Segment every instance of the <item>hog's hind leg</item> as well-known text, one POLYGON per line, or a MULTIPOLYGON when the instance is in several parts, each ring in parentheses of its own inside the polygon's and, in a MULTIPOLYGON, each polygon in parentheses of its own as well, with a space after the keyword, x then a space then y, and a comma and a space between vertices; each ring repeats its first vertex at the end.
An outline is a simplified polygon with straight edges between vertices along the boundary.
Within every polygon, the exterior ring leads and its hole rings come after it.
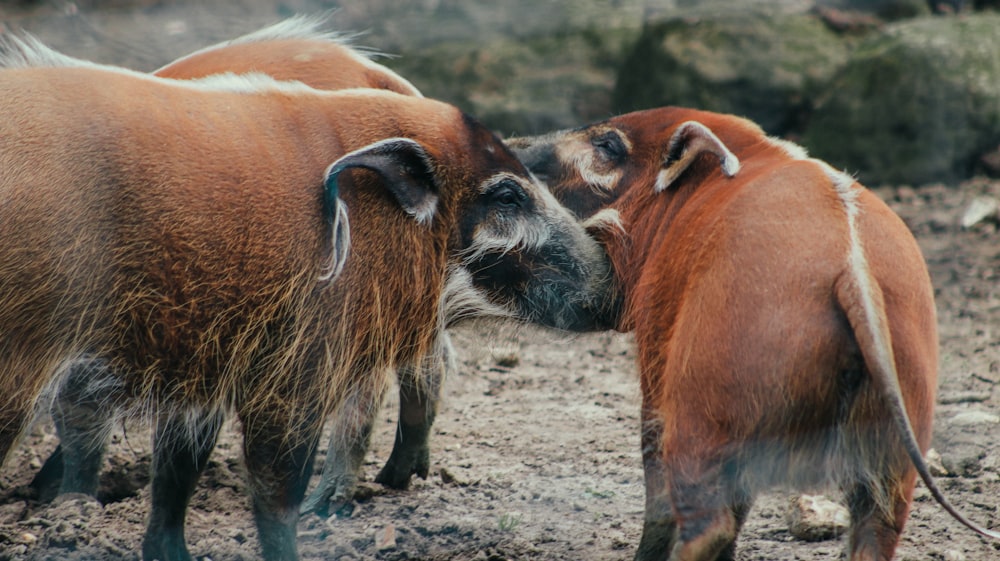
POLYGON ((181 414, 166 414, 157 421, 154 438, 153 478, 151 488, 151 513, 142 547, 144 561, 190 561, 192 557, 187 550, 185 538, 185 520, 187 508, 202 473, 215 446, 224 417, 220 412, 206 412, 182 418, 181 414))
POLYGON ((399 369, 399 415, 393 448, 388 460, 376 478, 376 482, 395 489, 408 489, 413 474, 425 480, 428 475, 430 466, 429 439, 431 427, 436 416, 438 400, 442 381, 446 374, 444 369, 426 365, 419 368, 407 367, 399 369))
POLYGON ((369 447, 374 421, 382 398, 381 394, 372 396, 367 388, 355 392, 348 396, 344 403, 335 414, 325 460, 318 484, 302 504, 300 513, 314 512, 321 516, 339 515, 346 516, 353 510, 353 500, 363 463, 369 447))
POLYGON ((846 497, 851 519, 851 525, 848 543, 850 561, 888 561, 892 559, 900 538, 909 510, 909 498, 912 493, 915 478, 911 475, 888 490, 886 496, 890 503, 888 512, 878 506, 876 498, 877 494, 869 483, 857 482, 849 489, 846 497))
POLYGON ((264 561, 297 561, 296 530, 300 505, 305 494, 322 425, 318 414, 300 413, 301 423, 290 423, 288 418, 258 410, 252 415, 241 415, 244 431, 244 451, 253 511, 264 561))
MULTIPOLYGON (((663 455, 671 502, 677 526, 675 542, 669 556, 670 561, 725 561, 733 559, 737 536, 746 518, 753 500, 752 491, 741 484, 743 467, 742 460, 720 451, 736 449, 732 442, 715 438, 718 448, 703 454, 687 449, 672 458, 670 454, 663 455)), ((664 444, 665 450, 684 450, 673 442, 664 444)))
POLYGON ((642 425, 641 440, 646 499, 643 527, 639 545, 634 558, 635 561, 661 561, 673 547, 676 537, 676 524, 665 480, 665 469, 662 458, 662 423, 654 409, 645 405, 642 410, 642 425))
POLYGON ((44 479, 43 474, 52 474, 51 479, 59 479, 58 494, 81 493, 96 497, 100 479, 100 473, 111 423, 120 404, 122 393, 121 379, 113 374, 101 360, 78 360, 71 367, 55 398, 52 415, 61 444, 46 461, 33 484, 43 493, 45 487, 53 482, 44 479))

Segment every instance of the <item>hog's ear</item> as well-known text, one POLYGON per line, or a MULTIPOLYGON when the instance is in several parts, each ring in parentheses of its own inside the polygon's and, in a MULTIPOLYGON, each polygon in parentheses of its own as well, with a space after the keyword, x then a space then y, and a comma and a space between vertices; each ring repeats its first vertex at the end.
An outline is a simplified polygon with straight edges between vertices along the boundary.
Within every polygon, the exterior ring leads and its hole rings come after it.
POLYGON ((329 193, 337 191, 337 178, 342 171, 351 168, 364 168, 375 172, 381 176, 383 182, 405 211, 421 224, 429 224, 435 213, 438 200, 438 187, 431 158, 423 147, 415 141, 404 138, 391 138, 377 142, 344 155, 329 167, 326 176, 327 203, 329 203, 329 193))
POLYGON ((707 126, 695 121, 686 121, 676 129, 667 146, 667 153, 657 179, 654 191, 660 192, 666 189, 703 153, 711 153, 718 157, 722 172, 728 177, 732 177, 741 169, 739 160, 707 126))

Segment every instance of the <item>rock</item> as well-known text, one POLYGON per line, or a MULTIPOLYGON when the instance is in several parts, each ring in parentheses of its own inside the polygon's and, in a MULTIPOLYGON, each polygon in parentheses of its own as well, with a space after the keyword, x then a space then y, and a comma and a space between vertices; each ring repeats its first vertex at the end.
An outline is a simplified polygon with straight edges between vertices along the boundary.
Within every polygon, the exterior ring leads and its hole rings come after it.
POLYGON ((932 476, 937 477, 947 477, 953 474, 945 467, 941 456, 936 449, 929 449, 926 455, 925 461, 932 476))
POLYGON ((964 478, 977 478, 982 474, 983 470, 982 458, 977 454, 958 458, 953 462, 945 462, 954 473, 957 473, 964 478))
POLYGON ((396 547, 396 530, 394 525, 390 524, 382 528, 376 530, 374 538, 375 546, 378 551, 383 551, 393 549, 396 547))
POLYGON ((16 560, 23 559, 24 555, 27 551, 27 546, 23 544, 19 544, 12 547, 8 547, 5 553, 9 556, 8 559, 16 560))
POLYGON ((381 61, 407 78, 426 95, 452 103, 474 115, 488 126, 506 136, 536 134, 580 125, 585 122, 606 118, 611 113, 611 97, 617 70, 628 48, 639 34, 640 25, 638 17, 634 22, 580 29, 564 29, 536 36, 486 40, 475 38, 466 41, 442 43, 407 52, 406 56, 381 61))
POLYGON ((848 510, 840 504, 818 495, 801 495, 791 500, 787 514, 787 520, 790 533, 797 538, 806 541, 819 541, 832 539, 844 533, 850 525, 850 516, 848 510))
POLYGON ((1000 58, 995 54, 1000 51, 1000 14, 981 13, 958 17, 924 17, 892 24, 861 42, 834 79, 826 84, 804 131, 801 141, 813 156, 829 161, 834 167, 857 171, 860 179, 866 184, 901 183, 920 185, 932 182, 953 182, 971 176, 979 156, 1000 140, 1000 58))
POLYGON ((963 214, 960 222, 963 229, 969 229, 977 225, 986 221, 996 221, 1000 204, 995 198, 982 196, 974 198, 970 203, 963 214))
POLYGON ((443 467, 439 471, 439 475, 443 484, 447 485, 457 484, 457 479, 450 471, 443 467))
POLYGON ((988 401, 991 397, 993 392, 964 391, 966 392, 951 392, 939 395, 937 401, 941 404, 972 403, 978 403, 988 401))
POLYGON ((993 424, 1000 423, 1000 416, 985 411, 977 410, 959 412, 950 419, 951 423, 961 426, 968 426, 984 424, 993 424))
POLYGON ((23 501, 18 501, 0 505, 0 523, 8 524, 20 520, 24 515, 27 510, 27 503, 23 501))
POLYGON ((895 20, 914 17, 929 14, 930 10, 926 0, 820 0, 816 3, 822 7, 840 9, 847 13, 872 14, 880 18, 888 20, 895 20))
POLYGON ((944 552, 942 557, 944 561, 966 561, 966 555, 962 552, 958 550, 948 550, 944 552))
POLYGON ((770 134, 782 135, 800 130, 802 117, 812 99, 847 61, 847 45, 815 15, 799 14, 735 13, 730 11, 702 17, 678 17, 647 25, 618 73, 613 99, 614 110, 620 112, 665 105, 678 105, 745 116, 757 122, 770 134))
POLYGON ((990 177, 996 178, 1000 176, 1000 145, 994 149, 988 151, 981 155, 979 159, 979 162, 982 173, 990 177))

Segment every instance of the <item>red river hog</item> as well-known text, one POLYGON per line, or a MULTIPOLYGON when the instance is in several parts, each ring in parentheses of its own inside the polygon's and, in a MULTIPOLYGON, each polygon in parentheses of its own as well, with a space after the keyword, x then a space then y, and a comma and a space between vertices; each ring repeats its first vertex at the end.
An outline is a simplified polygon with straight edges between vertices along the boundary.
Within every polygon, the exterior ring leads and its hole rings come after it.
POLYGON ((0 287, 0 457, 5 457, 37 410, 43 394, 56 391, 64 375, 77 361, 100 361, 103 375, 89 385, 134 412, 153 415, 185 429, 157 432, 155 446, 177 459, 153 480, 153 510, 143 542, 144 560, 190 560, 184 541, 185 507, 214 443, 223 413, 232 411, 242 424, 248 486, 264 559, 296 560, 295 528, 322 422, 353 394, 385 392, 392 369, 430 355, 443 325, 470 316, 510 317, 566 329, 589 328, 609 279, 606 253, 491 132, 449 104, 375 89, 323 91, 257 74, 176 81, 80 61, 53 52, 33 40, 6 37, 0 63, 0 287))
POLYGON ((735 541, 756 493, 774 486, 805 488, 833 485, 843 492, 851 517, 848 550, 851 561, 891 559, 904 528, 918 474, 939 503, 959 521, 985 536, 998 534, 978 527, 952 508, 932 480, 923 458, 930 442, 937 380, 938 344, 932 285, 920 250, 904 223, 877 197, 854 180, 791 143, 766 136, 757 125, 735 116, 669 107, 627 114, 577 129, 507 141, 522 160, 570 208, 583 217, 616 209, 622 226, 597 231, 611 258, 621 302, 616 328, 635 333, 642 394, 642 451, 646 484, 645 522, 636 560, 733 560, 735 541))
MULTIPOLYGON (((157 76, 180 79, 193 79, 222 74, 262 73, 279 80, 294 80, 318 89, 331 90, 359 87, 383 89, 420 97, 420 92, 404 78, 370 59, 371 53, 351 47, 343 35, 323 30, 326 18, 297 16, 228 42, 202 49, 154 71, 157 76)), ((89 383, 92 378, 100 379, 102 365, 81 360, 70 370, 52 409, 61 443, 34 480, 36 488, 57 487, 60 494, 82 493, 96 496, 107 436, 116 412, 105 406, 109 400, 89 383)), ((398 365, 400 411, 393 451, 375 481, 394 488, 407 488, 412 474, 426 478, 430 466, 428 438, 436 411, 437 398, 446 369, 454 364, 453 351, 446 331, 441 330, 429 356, 419 358, 415 364, 398 365)), ((349 396, 333 417, 334 421, 320 483, 303 504, 301 510, 329 513, 331 501, 335 508, 351 508, 354 490, 370 439, 372 425, 383 396, 360 391, 349 396)), ((174 461, 174 455, 164 457, 155 453, 159 467, 174 461)), ((157 430, 171 434, 189 423, 186 419, 180 427, 162 426, 157 430)), ((166 425, 175 421, 170 418, 160 420, 166 425)))

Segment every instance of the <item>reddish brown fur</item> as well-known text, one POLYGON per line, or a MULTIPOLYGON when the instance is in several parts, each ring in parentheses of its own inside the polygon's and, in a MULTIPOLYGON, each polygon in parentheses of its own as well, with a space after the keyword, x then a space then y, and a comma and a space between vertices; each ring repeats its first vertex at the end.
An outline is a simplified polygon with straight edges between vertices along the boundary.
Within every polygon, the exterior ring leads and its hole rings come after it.
MULTIPOLYGON (((118 333, 128 333, 129 352, 117 356, 134 370, 156 372, 153 377, 135 378, 133 393, 169 394, 179 401, 207 404, 221 403, 223 396, 245 395, 241 401, 272 400, 269 396, 250 396, 235 379, 215 378, 227 370, 210 350, 217 344, 258 346, 264 331, 242 330, 287 306, 286 314, 298 308, 313 289, 325 244, 316 191, 305 188, 323 179, 317 175, 336 155, 405 130, 429 130, 429 122, 442 124, 425 142, 459 152, 473 140, 456 135, 460 114, 450 107, 417 99, 367 93, 343 94, 337 104, 312 96, 239 96, 239 104, 228 101, 238 94, 206 93, 200 96, 185 88, 163 88, 151 82, 104 72, 105 83, 89 79, 88 70, 8 70, 8 99, 39 117, 26 124, 13 123, 21 137, 47 138, 47 142, 18 147, 8 145, 0 156, 7 171, 21 158, 70 164, 50 167, 42 183, 27 188, 46 192, 29 212, 30 217, 51 216, 51 221, 23 231, 33 234, 18 265, 23 286, 7 285, 5 293, 30 295, 39 312, 25 317, 27 333, 49 333, 58 341, 71 340, 80 329, 101 334, 101 346, 126 351, 118 333), (88 99, 94 114, 131 114, 126 118, 103 126, 97 120, 74 130, 73 106, 42 108, 30 95, 34 81, 76 92, 77 98, 88 99), (36 282, 48 271, 65 271, 63 283, 87 282, 79 297, 54 308, 36 282), (104 180, 102 149, 124 133, 131 141, 114 156, 123 175, 104 180), (76 238, 80 231, 93 243, 80 242, 69 257, 51 251, 76 238), (370 118, 376 113, 396 115, 398 129, 392 132, 370 118), (111 286, 124 300, 90 310, 77 307, 104 301, 111 286), (78 326, 76 321, 52 322, 50 308, 60 317, 93 317, 92 326, 78 326), (139 244, 156 231, 162 237, 163 251, 139 244), (128 194, 139 186, 161 190, 155 197, 128 194), (264 317, 244 321, 243 309, 265 309, 264 317), (111 252, 106 237, 136 244, 111 252), (145 97, 156 103, 120 105, 119 100, 145 97), (163 178, 154 185, 133 184, 131 178, 163 178), (259 120, 255 116, 279 112, 286 120, 259 120), (187 168, 163 168, 160 162, 187 162, 187 168), (163 288, 157 293, 144 292, 140 287, 152 284, 163 288), (118 130, 129 119, 138 124, 129 131, 118 130), (104 209, 111 209, 111 222, 99 216, 104 209), (164 133, 179 140, 164 144, 164 133), (250 144, 257 149, 229 149, 250 144)), ((352 358, 381 365, 413 360, 430 347, 430 332, 414 332, 407 325, 434 325, 444 266, 443 253, 411 251, 426 244, 428 232, 402 213, 385 213, 388 195, 371 187, 345 193, 357 234, 346 276, 322 295, 337 304, 322 307, 354 319, 343 330, 365 335, 354 350, 328 349, 353 356, 365 348, 377 351, 370 357, 352 358), (381 279, 375 288, 346 295, 341 288, 371 282, 351 283, 358 270, 381 279), (412 272, 403 283, 396 272, 402 267, 412 272), (386 247, 398 247, 398 254, 390 259, 386 247), (411 294, 392 304, 386 312, 386 301, 411 294)), ((433 246, 444 247, 452 234, 443 229, 456 220, 449 214, 459 201, 441 201, 441 218, 435 221, 433 246)), ((17 370, 3 382, 37 395, 40 386, 31 370, 17 370)), ((318 319, 304 313, 289 337, 318 319)), ((277 368, 274 383, 287 384, 277 368)), ((8 401, 19 404, 32 403, 20 396, 8 401)), ((5 325, 17 325, 20 318, 5 318, 5 325)), ((301 360, 305 357, 289 356, 273 360, 301 360)), ((461 192, 449 191, 444 196, 461 197, 461 192)))
MULTIPOLYGON (((208 48, 178 60, 156 71, 156 75, 172 78, 190 79, 229 72, 235 73, 262 72, 277 79, 299 81, 315 88, 331 90, 359 87, 385 89, 406 95, 422 96, 413 85, 387 68, 376 63, 338 39, 319 33, 320 22, 301 18, 278 23, 279 32, 264 30, 264 39, 245 38, 232 43, 208 48)), ((427 438, 438 400, 437 392, 445 375, 445 367, 453 361, 447 332, 438 333, 440 356, 427 357, 420 368, 403 367, 398 372, 400 379, 400 435, 395 439, 391 457, 376 478, 377 482, 396 488, 407 488, 413 473, 426 479, 429 467, 427 438), (418 437, 413 437, 408 426, 419 425, 418 437)), ((351 406, 336 417, 320 482, 302 507, 304 511, 326 512, 329 499, 335 504, 353 500, 354 482, 359 477, 372 425, 383 395, 359 396, 349 402, 351 406)))
MULTIPOLYGON (((190 84, 79 63, 42 51, 9 61, 54 61, 63 67, 0 70, 0 94, 7 106, 0 119, 0 326, 0 457, 5 456, 30 416, 41 391, 71 359, 99 358, 122 383, 121 398, 169 415, 235 409, 242 422, 254 509, 265 559, 295 559, 294 527, 321 421, 353 393, 382 393, 388 370, 426 357, 446 316, 504 314, 566 327, 585 321, 608 273, 602 251, 489 131, 450 105, 373 89, 329 92, 279 84, 261 77, 190 84), (350 211, 352 254, 341 276, 331 283, 320 280, 332 248, 323 180, 330 162, 350 152, 342 161, 362 168, 339 174, 340 194, 350 211), (488 258, 518 269, 519 284, 491 277, 467 252, 478 249, 488 258), (410 146, 403 167, 372 174, 397 152, 386 152, 385 146, 410 146)), ((181 525, 170 524, 168 541, 144 542, 144 558, 187 559, 181 525)))
POLYGON ((891 559, 907 516, 917 472, 900 431, 908 416, 920 453, 929 447, 937 378, 937 338, 933 291, 921 252, 903 222, 871 192, 786 144, 767 138, 755 124, 735 117, 680 108, 663 108, 625 115, 573 131, 509 141, 529 167, 547 181, 559 199, 585 216, 602 207, 618 209, 626 234, 607 229, 601 239, 612 260, 625 304, 618 329, 635 331, 643 400, 643 450, 647 488, 646 524, 636 559, 707 560, 732 558, 734 541, 756 491, 775 485, 809 487, 836 481, 843 485, 852 511, 851 560, 891 559), (723 176, 717 156, 702 155, 663 192, 653 192, 677 128, 690 120, 706 125, 743 164, 733 178, 723 176), (886 371, 873 360, 887 338, 878 326, 887 322, 896 372, 886 371), (868 271, 849 260, 852 248, 848 209, 856 207, 856 232, 868 271), (619 158, 599 137, 614 129, 624 137, 627 154, 619 158), (905 413, 893 410, 891 379, 897 376, 905 413), (874 303, 881 320, 871 323, 864 314, 865 293, 874 303), (580 170, 580 161, 594 162, 592 168, 580 170), (613 178, 595 185, 593 177, 613 178))

